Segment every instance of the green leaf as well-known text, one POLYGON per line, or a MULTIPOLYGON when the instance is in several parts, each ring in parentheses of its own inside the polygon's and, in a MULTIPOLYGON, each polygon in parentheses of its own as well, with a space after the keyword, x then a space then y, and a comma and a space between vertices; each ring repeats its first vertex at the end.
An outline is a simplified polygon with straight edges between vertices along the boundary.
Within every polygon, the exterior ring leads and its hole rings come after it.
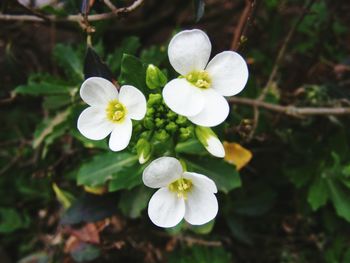
POLYGON ((191 224, 190 229, 190 230, 194 232, 194 233, 201 234, 209 234, 212 230, 214 226, 215 222, 215 220, 212 220, 207 223, 203 225, 192 226, 191 224))
POLYGON ((165 62, 167 61, 167 51, 166 47, 162 45, 163 46, 152 46, 146 49, 143 49, 140 56, 143 63, 147 64, 153 64, 157 66, 159 66, 165 62))
POLYGON ((307 198, 308 202, 311 206, 313 211, 315 211, 326 204, 329 198, 328 187, 326 179, 322 178, 323 177, 318 177, 312 184, 309 189, 308 196, 307 198))
POLYGON ((140 90, 145 94, 147 94, 148 89, 146 89, 146 68, 142 62, 137 58, 134 56, 126 54, 124 54, 122 58, 121 71, 119 78, 119 81, 121 85, 132 85, 139 89, 140 90))
POLYGON ((91 194, 86 194, 76 200, 75 200, 73 204, 68 208, 61 218, 60 224, 65 225, 73 225, 82 223, 87 222, 94 222, 102 220, 113 215, 117 213, 117 208, 116 204, 117 200, 117 196, 114 194, 95 195, 91 194))
POLYGON ((172 263, 227 263, 232 262, 231 255, 225 251, 223 247, 218 247, 192 246, 176 250, 169 255, 167 262, 172 263))
POLYGON ((29 223, 24 220, 23 220, 21 216, 15 209, 11 208, 0 208, 0 233, 10 233, 21 228, 25 228, 28 224, 29 223))
POLYGON ((197 138, 194 138, 178 143, 175 148, 176 153, 193 154, 202 155, 207 153, 207 152, 203 145, 199 142, 197 138))
POLYGON ((15 89, 15 93, 19 94, 28 95, 38 96, 47 95, 68 95, 73 92, 74 88, 68 84, 63 82, 60 80, 48 75, 34 74, 28 78, 28 84, 19 86, 15 89))
POLYGON ((227 216, 226 219, 228 226, 233 236, 234 237, 238 240, 244 243, 249 245, 253 245, 253 241, 251 236, 247 231, 241 219, 240 219, 236 216, 227 216))
POLYGON ((109 192, 116 191, 122 189, 129 189, 129 190, 136 186, 141 184, 142 180, 141 176, 144 168, 144 166, 140 166, 138 162, 134 165, 129 167, 126 167, 120 171, 113 175, 113 179, 109 182, 108 187, 109 192))
POLYGON ((70 112, 69 108, 68 110, 58 113, 55 117, 47 119, 40 123, 36 129, 34 133, 33 148, 37 148, 45 139, 48 136, 53 132, 54 128, 63 123, 67 118, 70 112))
POLYGON ((43 106, 45 109, 50 110, 56 110, 63 107, 64 106, 66 106, 71 103, 71 96, 68 94, 65 94, 61 95, 56 95, 48 96, 44 97, 43 106))
POLYGON ((130 191, 126 191, 122 193, 120 200, 118 205, 121 210, 125 216, 127 216, 131 218, 136 218, 140 216, 143 209, 144 210, 147 206, 150 198, 153 192, 153 190, 142 186, 135 188, 130 191))
POLYGON ((70 252, 72 257, 73 258, 75 262, 85 262, 92 261, 96 259, 100 256, 101 252, 99 248, 98 247, 84 242, 80 242, 74 249, 74 250, 70 252))
POLYGON ((330 192, 330 197, 332 201, 335 208, 337 214, 341 217, 350 222, 350 196, 349 191, 346 192, 342 187, 342 185, 341 185, 335 181, 330 179, 331 180, 327 180, 330 192))
POLYGON ((69 208, 74 200, 75 200, 74 196, 68 192, 61 189, 54 183, 53 182, 52 187, 56 195, 57 199, 62 205, 65 209, 69 208))
POLYGON ((82 80, 84 79, 83 70, 83 56, 80 51, 79 53, 78 51, 73 49, 71 46, 62 44, 57 44, 54 49, 53 51, 53 55, 55 59, 61 68, 65 71, 66 75, 77 81, 82 80))
POLYGON ((137 50, 138 50, 141 45, 139 38, 137 37, 132 36, 132 37, 125 38, 122 42, 119 48, 118 48, 111 54, 107 57, 107 63, 110 67, 113 73, 118 72, 120 71, 123 55, 124 53, 132 55, 136 55, 137 50))
POLYGON ((90 161, 82 165, 78 172, 77 179, 79 185, 85 185, 93 187, 102 185, 109 180, 113 179, 115 174, 125 169, 132 166, 137 162, 138 158, 137 156, 127 152, 122 152, 116 153, 112 152, 108 152, 96 156, 90 161))
POLYGON ((184 159, 188 167, 190 172, 197 172, 201 174, 205 175, 214 180, 219 190, 223 191, 223 192, 227 193, 233 189, 237 188, 241 186, 241 180, 239 174, 236 170, 234 166, 222 160, 206 157, 201 157, 197 158, 191 157, 186 157, 184 159))

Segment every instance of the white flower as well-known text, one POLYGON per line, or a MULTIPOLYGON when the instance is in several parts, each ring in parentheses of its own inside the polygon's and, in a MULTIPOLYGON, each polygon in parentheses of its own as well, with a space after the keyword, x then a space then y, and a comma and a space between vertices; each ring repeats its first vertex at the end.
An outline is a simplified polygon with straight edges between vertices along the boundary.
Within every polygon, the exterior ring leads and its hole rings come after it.
POLYGON ((82 85, 80 91, 80 96, 90 107, 86 108, 80 115, 78 119, 78 130, 86 137, 92 140, 101 140, 111 134, 109 141, 109 148, 113 151, 120 151, 126 148, 129 143, 132 133, 132 123, 131 119, 140 120, 145 116, 146 110, 146 100, 143 94, 135 87, 127 85, 122 86, 119 92, 115 86, 109 81, 103 78, 97 77, 90 77, 82 85))
POLYGON ((180 223, 183 218, 189 223, 193 225, 201 225, 206 223, 215 218, 218 211, 218 204, 215 194, 217 190, 215 183, 210 179, 203 175, 191 172, 184 172, 182 167, 179 161, 172 157, 161 157, 150 163, 143 173, 143 181, 146 186, 153 188, 160 188, 152 197, 149 202, 148 213, 151 220, 155 225, 162 227, 172 227, 180 223))
POLYGON ((226 119, 229 113, 229 106, 226 100, 223 96, 232 96, 237 94, 242 91, 246 84, 248 77, 248 70, 246 62, 238 53, 231 51, 225 51, 218 54, 208 63, 211 51, 211 43, 207 35, 201 30, 196 29, 182 31, 174 36, 169 44, 168 51, 169 60, 174 69, 182 76, 167 83, 163 90, 163 95, 165 103, 175 112, 186 117, 195 124, 207 127, 217 126, 226 119))

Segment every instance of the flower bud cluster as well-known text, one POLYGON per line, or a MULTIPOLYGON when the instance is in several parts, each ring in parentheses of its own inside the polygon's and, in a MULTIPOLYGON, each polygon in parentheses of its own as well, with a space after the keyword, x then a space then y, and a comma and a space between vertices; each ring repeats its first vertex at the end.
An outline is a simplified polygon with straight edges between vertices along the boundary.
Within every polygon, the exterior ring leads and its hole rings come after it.
POLYGON ((177 114, 169 109, 165 104, 161 94, 150 94, 147 103, 147 109, 145 117, 135 128, 136 132, 141 135, 137 136, 136 150, 139 157, 139 162, 142 163, 146 162, 152 154, 152 147, 157 144, 162 143, 166 143, 170 140, 185 141, 195 136, 194 125, 185 117, 177 114))

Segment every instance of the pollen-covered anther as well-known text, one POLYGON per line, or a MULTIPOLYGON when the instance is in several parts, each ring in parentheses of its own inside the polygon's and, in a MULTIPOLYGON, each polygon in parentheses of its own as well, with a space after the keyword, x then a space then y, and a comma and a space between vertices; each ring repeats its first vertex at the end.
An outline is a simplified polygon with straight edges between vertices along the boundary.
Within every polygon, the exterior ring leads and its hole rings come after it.
POLYGON ((106 109, 107 119, 108 119, 113 122, 119 122, 123 120, 126 114, 126 110, 123 104, 121 103, 117 100, 113 100, 111 101, 110 101, 106 109))
POLYGON ((176 193, 177 197, 180 198, 184 198, 186 201, 188 192, 191 190, 192 186, 192 181, 188 179, 184 178, 181 178, 171 183, 168 187, 170 191, 176 193))
POLYGON ((208 73, 204 70, 199 70, 201 71, 194 71, 190 73, 186 76, 186 80, 190 82, 193 85, 197 87, 202 89, 206 89, 210 87, 211 83, 211 80, 208 73))

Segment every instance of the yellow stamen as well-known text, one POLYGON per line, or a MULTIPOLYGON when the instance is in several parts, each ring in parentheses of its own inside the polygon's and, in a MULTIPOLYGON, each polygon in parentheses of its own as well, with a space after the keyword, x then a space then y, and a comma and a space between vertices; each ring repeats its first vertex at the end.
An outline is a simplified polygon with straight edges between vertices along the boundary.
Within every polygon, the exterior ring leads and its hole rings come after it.
POLYGON ((107 119, 113 122, 121 122, 123 121, 126 114, 126 109, 124 105, 117 100, 114 100, 110 101, 106 109, 106 111, 107 119))
POLYGON ((206 89, 210 87, 211 85, 211 80, 209 74, 204 70, 200 70, 202 71, 194 71, 185 76, 186 80, 188 81, 195 86, 202 89, 206 89))
POLYGON ((192 186, 192 181, 188 179, 184 178, 181 178, 177 180, 168 185, 168 189, 172 192, 176 193, 177 197, 180 198, 184 198, 186 201, 188 192, 191 190, 192 186))

